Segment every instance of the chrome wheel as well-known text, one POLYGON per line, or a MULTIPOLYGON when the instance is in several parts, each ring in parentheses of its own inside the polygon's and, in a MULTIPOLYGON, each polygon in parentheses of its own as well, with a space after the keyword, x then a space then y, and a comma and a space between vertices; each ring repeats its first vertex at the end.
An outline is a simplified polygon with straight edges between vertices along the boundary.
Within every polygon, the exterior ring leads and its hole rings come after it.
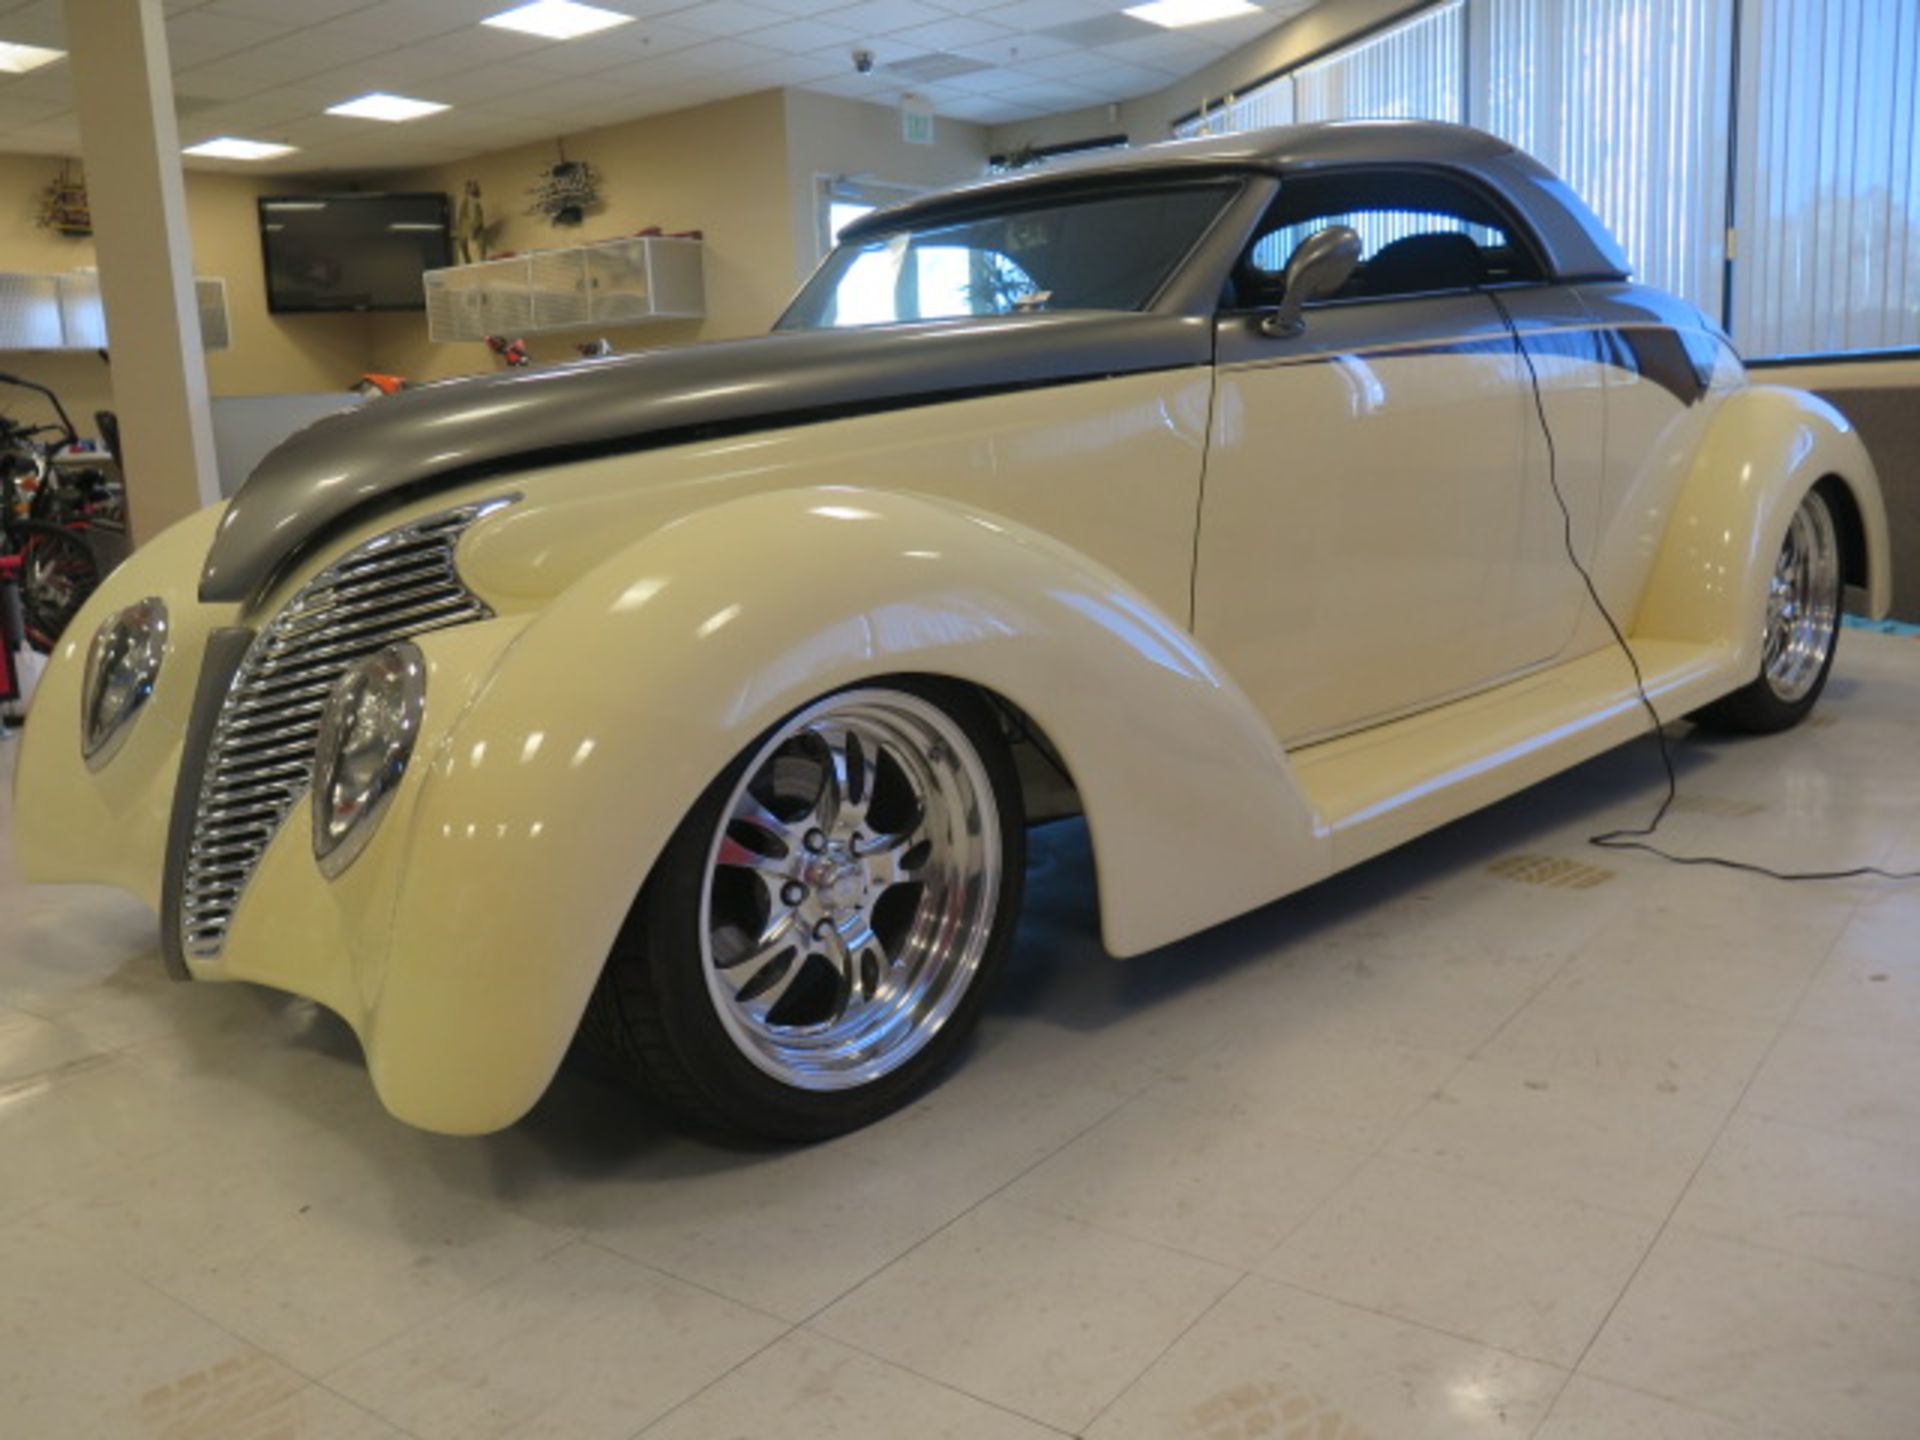
POLYGON ((812 1091, 843 1090, 875 1081, 904 1065, 935 1036, 967 992, 986 954, 1002 889, 1003 850, 990 776, 966 734, 936 704, 899 690, 867 689, 833 695, 789 720, 752 757, 725 808, 707 854, 700 914, 701 957, 709 996, 731 1040, 758 1068, 789 1086, 812 1091))
POLYGON ((1762 673, 1770 690, 1782 703, 1796 703, 1812 691, 1824 673, 1833 647, 1841 596, 1840 561, 1836 528, 1830 508, 1818 493, 1809 493, 1794 512, 1768 587, 1762 673))

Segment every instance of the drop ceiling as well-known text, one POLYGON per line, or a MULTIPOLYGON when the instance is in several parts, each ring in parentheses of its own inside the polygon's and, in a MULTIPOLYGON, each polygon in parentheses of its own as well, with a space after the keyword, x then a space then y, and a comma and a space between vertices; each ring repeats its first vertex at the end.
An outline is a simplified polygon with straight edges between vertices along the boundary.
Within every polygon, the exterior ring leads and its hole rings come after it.
MULTIPOLYGON (((165 0, 182 142, 232 135, 297 145, 297 153, 250 169, 286 172, 359 171, 432 164, 769 88, 794 87, 893 105, 908 91, 931 100, 940 115, 983 123, 1003 123, 1147 94, 1191 73, 1310 6, 1313 0, 1260 0, 1259 14, 1180 30, 1159 29, 1122 13, 1134 0, 647 0, 593 0, 636 20, 582 40, 552 43, 479 25, 514 0, 165 0), (372 89, 441 102, 447 111, 398 125, 326 115, 324 110, 372 89), (873 74, 856 74, 850 54, 857 46, 874 52, 873 74)), ((65 61, 20 77, 0 77, 0 151, 76 154, 79 140, 65 61)), ((66 47, 59 0, 0 0, 0 40, 66 47)))

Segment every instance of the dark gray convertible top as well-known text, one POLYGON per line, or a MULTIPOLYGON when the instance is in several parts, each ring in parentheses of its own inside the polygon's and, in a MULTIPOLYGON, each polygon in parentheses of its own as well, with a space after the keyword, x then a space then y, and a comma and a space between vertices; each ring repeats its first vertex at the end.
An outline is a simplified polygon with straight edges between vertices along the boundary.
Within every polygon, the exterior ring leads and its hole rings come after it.
POLYGON ((1412 166, 1453 172, 1490 190, 1530 225, 1554 280, 1623 279, 1631 272, 1611 234, 1576 194, 1544 166, 1503 140, 1472 127, 1424 121, 1354 120, 1278 127, 1091 153, 1054 162, 1046 167, 945 190, 860 218, 841 232, 852 240, 990 206, 1118 185, 1234 173, 1276 176, 1381 165, 1412 166))

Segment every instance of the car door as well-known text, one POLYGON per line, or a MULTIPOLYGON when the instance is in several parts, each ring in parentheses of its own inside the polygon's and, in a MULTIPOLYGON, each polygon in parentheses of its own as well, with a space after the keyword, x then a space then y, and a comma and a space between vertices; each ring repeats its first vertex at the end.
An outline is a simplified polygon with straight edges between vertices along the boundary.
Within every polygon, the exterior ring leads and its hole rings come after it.
POLYGON ((1465 182, 1425 173, 1372 171, 1284 182, 1280 198, 1238 268, 1218 322, 1216 394, 1196 562, 1195 627, 1288 743, 1308 742, 1443 702, 1551 661, 1571 635, 1583 586, 1565 556, 1562 518, 1546 468, 1546 444, 1527 369, 1488 288, 1503 294, 1534 349, 1550 418, 1566 425, 1577 456, 1562 485, 1575 510, 1577 545, 1588 543, 1602 415, 1599 365, 1578 359, 1593 343, 1573 297, 1545 286, 1524 236, 1465 182), (1342 292, 1307 309, 1304 332, 1281 338, 1262 331, 1293 245, 1336 222, 1361 233, 1364 260, 1342 292), (1563 326, 1541 296, 1559 293, 1569 311, 1563 326))

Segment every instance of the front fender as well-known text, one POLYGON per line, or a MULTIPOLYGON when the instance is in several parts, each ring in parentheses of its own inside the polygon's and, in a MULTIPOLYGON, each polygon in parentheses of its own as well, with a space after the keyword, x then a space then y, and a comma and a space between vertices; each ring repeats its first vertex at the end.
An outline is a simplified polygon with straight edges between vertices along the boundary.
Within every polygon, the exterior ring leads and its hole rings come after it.
POLYGON ((1761 662, 1767 582, 1794 510, 1809 489, 1831 475, 1846 486, 1860 518, 1867 575, 1867 601, 1871 615, 1884 616, 1891 601, 1891 562, 1886 510, 1874 467, 1860 439, 1840 413, 1812 395, 1782 387, 1756 386, 1728 395, 1696 453, 1668 523, 1632 630, 1638 636, 1731 646, 1728 670, 1742 683, 1758 672, 1761 662))
POLYGON ((431 755, 409 825, 386 975, 364 1037, 376 1082, 395 1113, 430 1128, 476 1132, 512 1123, 549 1083, 645 874, 700 792, 757 735, 792 710, 828 691, 887 673, 916 672, 972 681, 1023 708, 1059 746, 1080 790, 1094 844, 1107 947, 1123 955, 1168 942, 1325 876, 1331 850, 1267 726, 1194 641, 1112 573, 1038 532, 942 500, 862 489, 814 488, 772 492, 727 502, 667 526, 587 574, 525 627, 431 755))
POLYGON ((13 838, 25 877, 34 882, 112 884, 158 908, 168 820, 201 653, 211 630, 234 622, 236 607, 202 605, 195 594, 199 563, 224 511, 216 505, 181 520, 144 545, 108 576, 69 624, 35 690, 13 775, 13 838), (114 762, 96 774, 89 771, 80 754, 80 713, 85 661, 92 637, 106 617, 146 597, 158 597, 168 608, 169 630, 161 671, 151 697, 114 762))

